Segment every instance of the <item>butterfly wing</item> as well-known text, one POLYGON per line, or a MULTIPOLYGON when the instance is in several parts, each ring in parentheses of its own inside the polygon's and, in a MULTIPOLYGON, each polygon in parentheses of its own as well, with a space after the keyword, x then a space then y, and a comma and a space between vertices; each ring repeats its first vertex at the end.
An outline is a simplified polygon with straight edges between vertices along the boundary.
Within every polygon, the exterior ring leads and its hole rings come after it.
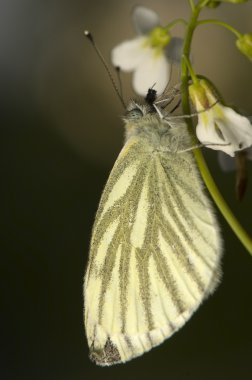
POLYGON ((85 308, 85 326, 92 359, 99 365, 109 365, 127 361, 149 350, 169 337, 185 323, 207 295, 213 291, 219 280, 220 272, 219 268, 221 252, 221 244, 216 220, 204 191, 191 153, 172 153, 153 152, 140 138, 132 137, 128 141, 118 158, 111 173, 103 193, 97 213, 91 241, 90 256, 84 284, 85 308))

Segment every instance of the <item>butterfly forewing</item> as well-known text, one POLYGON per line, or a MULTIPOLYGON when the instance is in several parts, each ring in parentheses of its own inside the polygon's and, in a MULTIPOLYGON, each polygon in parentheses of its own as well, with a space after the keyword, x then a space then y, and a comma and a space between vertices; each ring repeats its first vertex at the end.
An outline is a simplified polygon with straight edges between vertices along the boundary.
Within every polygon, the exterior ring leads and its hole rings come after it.
POLYGON ((101 199, 93 230, 90 251, 90 256, 84 284, 85 308, 85 326, 92 359, 99 365, 109 365, 126 361, 138 356, 164 341, 184 324, 207 295, 213 291, 219 280, 220 272, 219 268, 221 252, 221 246, 217 222, 205 193, 191 152, 174 152, 169 143, 169 125, 155 114, 141 116, 139 120, 129 122, 126 126, 129 137, 112 170, 101 199))

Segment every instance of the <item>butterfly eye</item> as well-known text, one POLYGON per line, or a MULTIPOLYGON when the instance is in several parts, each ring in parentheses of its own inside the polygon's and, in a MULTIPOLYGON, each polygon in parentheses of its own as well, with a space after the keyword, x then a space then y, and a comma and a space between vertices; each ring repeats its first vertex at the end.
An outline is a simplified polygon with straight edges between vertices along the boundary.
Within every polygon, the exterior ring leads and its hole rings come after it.
POLYGON ((127 117, 129 119, 138 119, 142 117, 143 116, 143 112, 138 108, 135 108, 133 109, 129 111, 128 110, 127 117))

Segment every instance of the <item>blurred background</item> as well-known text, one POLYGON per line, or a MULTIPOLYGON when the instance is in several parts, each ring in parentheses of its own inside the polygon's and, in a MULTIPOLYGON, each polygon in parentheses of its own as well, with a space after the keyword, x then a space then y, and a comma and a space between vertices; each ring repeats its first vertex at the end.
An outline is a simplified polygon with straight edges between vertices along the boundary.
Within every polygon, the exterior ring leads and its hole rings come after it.
MULTIPOLYGON (((216 293, 202 306, 185 327, 169 340, 149 353, 127 364, 110 368, 99 368, 89 361, 87 344, 83 326, 82 284, 93 220, 104 184, 123 143, 123 126, 120 116, 123 111, 105 71, 83 33, 84 29, 90 29, 109 63, 110 50, 123 40, 135 36, 129 16, 135 1, 99 0, 0 0, 0 92, 1 102, 0 175, 1 287, 0 318, 1 330, 0 379, 77 380, 86 378, 95 379, 128 379, 141 377, 147 379, 197 380, 224 379, 251 379, 252 365, 252 258, 238 241, 218 212, 225 248, 223 263, 223 281, 216 293)), ((251 89, 252 85, 251 63, 236 50, 233 35, 217 26, 203 26, 195 35, 193 46, 193 58, 196 71, 207 76, 215 83, 227 102, 252 115, 251 89)), ((236 200, 234 192, 235 174, 222 172, 218 164, 216 152, 205 150, 205 156, 220 189, 242 224, 251 234, 252 186, 251 182, 242 203, 236 200)), ((214 10, 206 10, 201 17, 218 18, 230 23, 242 32, 252 32, 252 1, 238 6, 226 3, 214 10)), ((178 17, 189 17, 188 1, 146 0, 139 3, 159 12, 163 25, 178 17)), ((130 75, 122 75, 127 99, 134 96, 130 83, 130 75)), ((182 27, 175 27, 175 35, 182 35, 182 27)), ((250 178, 252 173, 250 161, 250 178)))

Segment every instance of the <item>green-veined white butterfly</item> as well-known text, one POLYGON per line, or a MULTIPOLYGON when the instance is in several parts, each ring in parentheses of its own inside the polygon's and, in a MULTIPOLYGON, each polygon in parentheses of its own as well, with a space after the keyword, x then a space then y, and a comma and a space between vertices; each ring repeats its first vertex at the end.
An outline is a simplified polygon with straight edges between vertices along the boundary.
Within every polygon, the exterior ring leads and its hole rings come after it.
POLYGON ((191 151, 187 151, 191 142, 185 124, 169 116, 163 117, 155 104, 140 105, 131 101, 125 119, 126 140, 124 146, 112 170, 101 198, 93 229, 89 260, 84 282, 85 314, 85 324, 91 359, 101 366, 125 362, 140 355, 163 342, 184 324, 207 296, 213 292, 220 279, 221 242, 218 225, 209 201, 206 195, 191 151))

